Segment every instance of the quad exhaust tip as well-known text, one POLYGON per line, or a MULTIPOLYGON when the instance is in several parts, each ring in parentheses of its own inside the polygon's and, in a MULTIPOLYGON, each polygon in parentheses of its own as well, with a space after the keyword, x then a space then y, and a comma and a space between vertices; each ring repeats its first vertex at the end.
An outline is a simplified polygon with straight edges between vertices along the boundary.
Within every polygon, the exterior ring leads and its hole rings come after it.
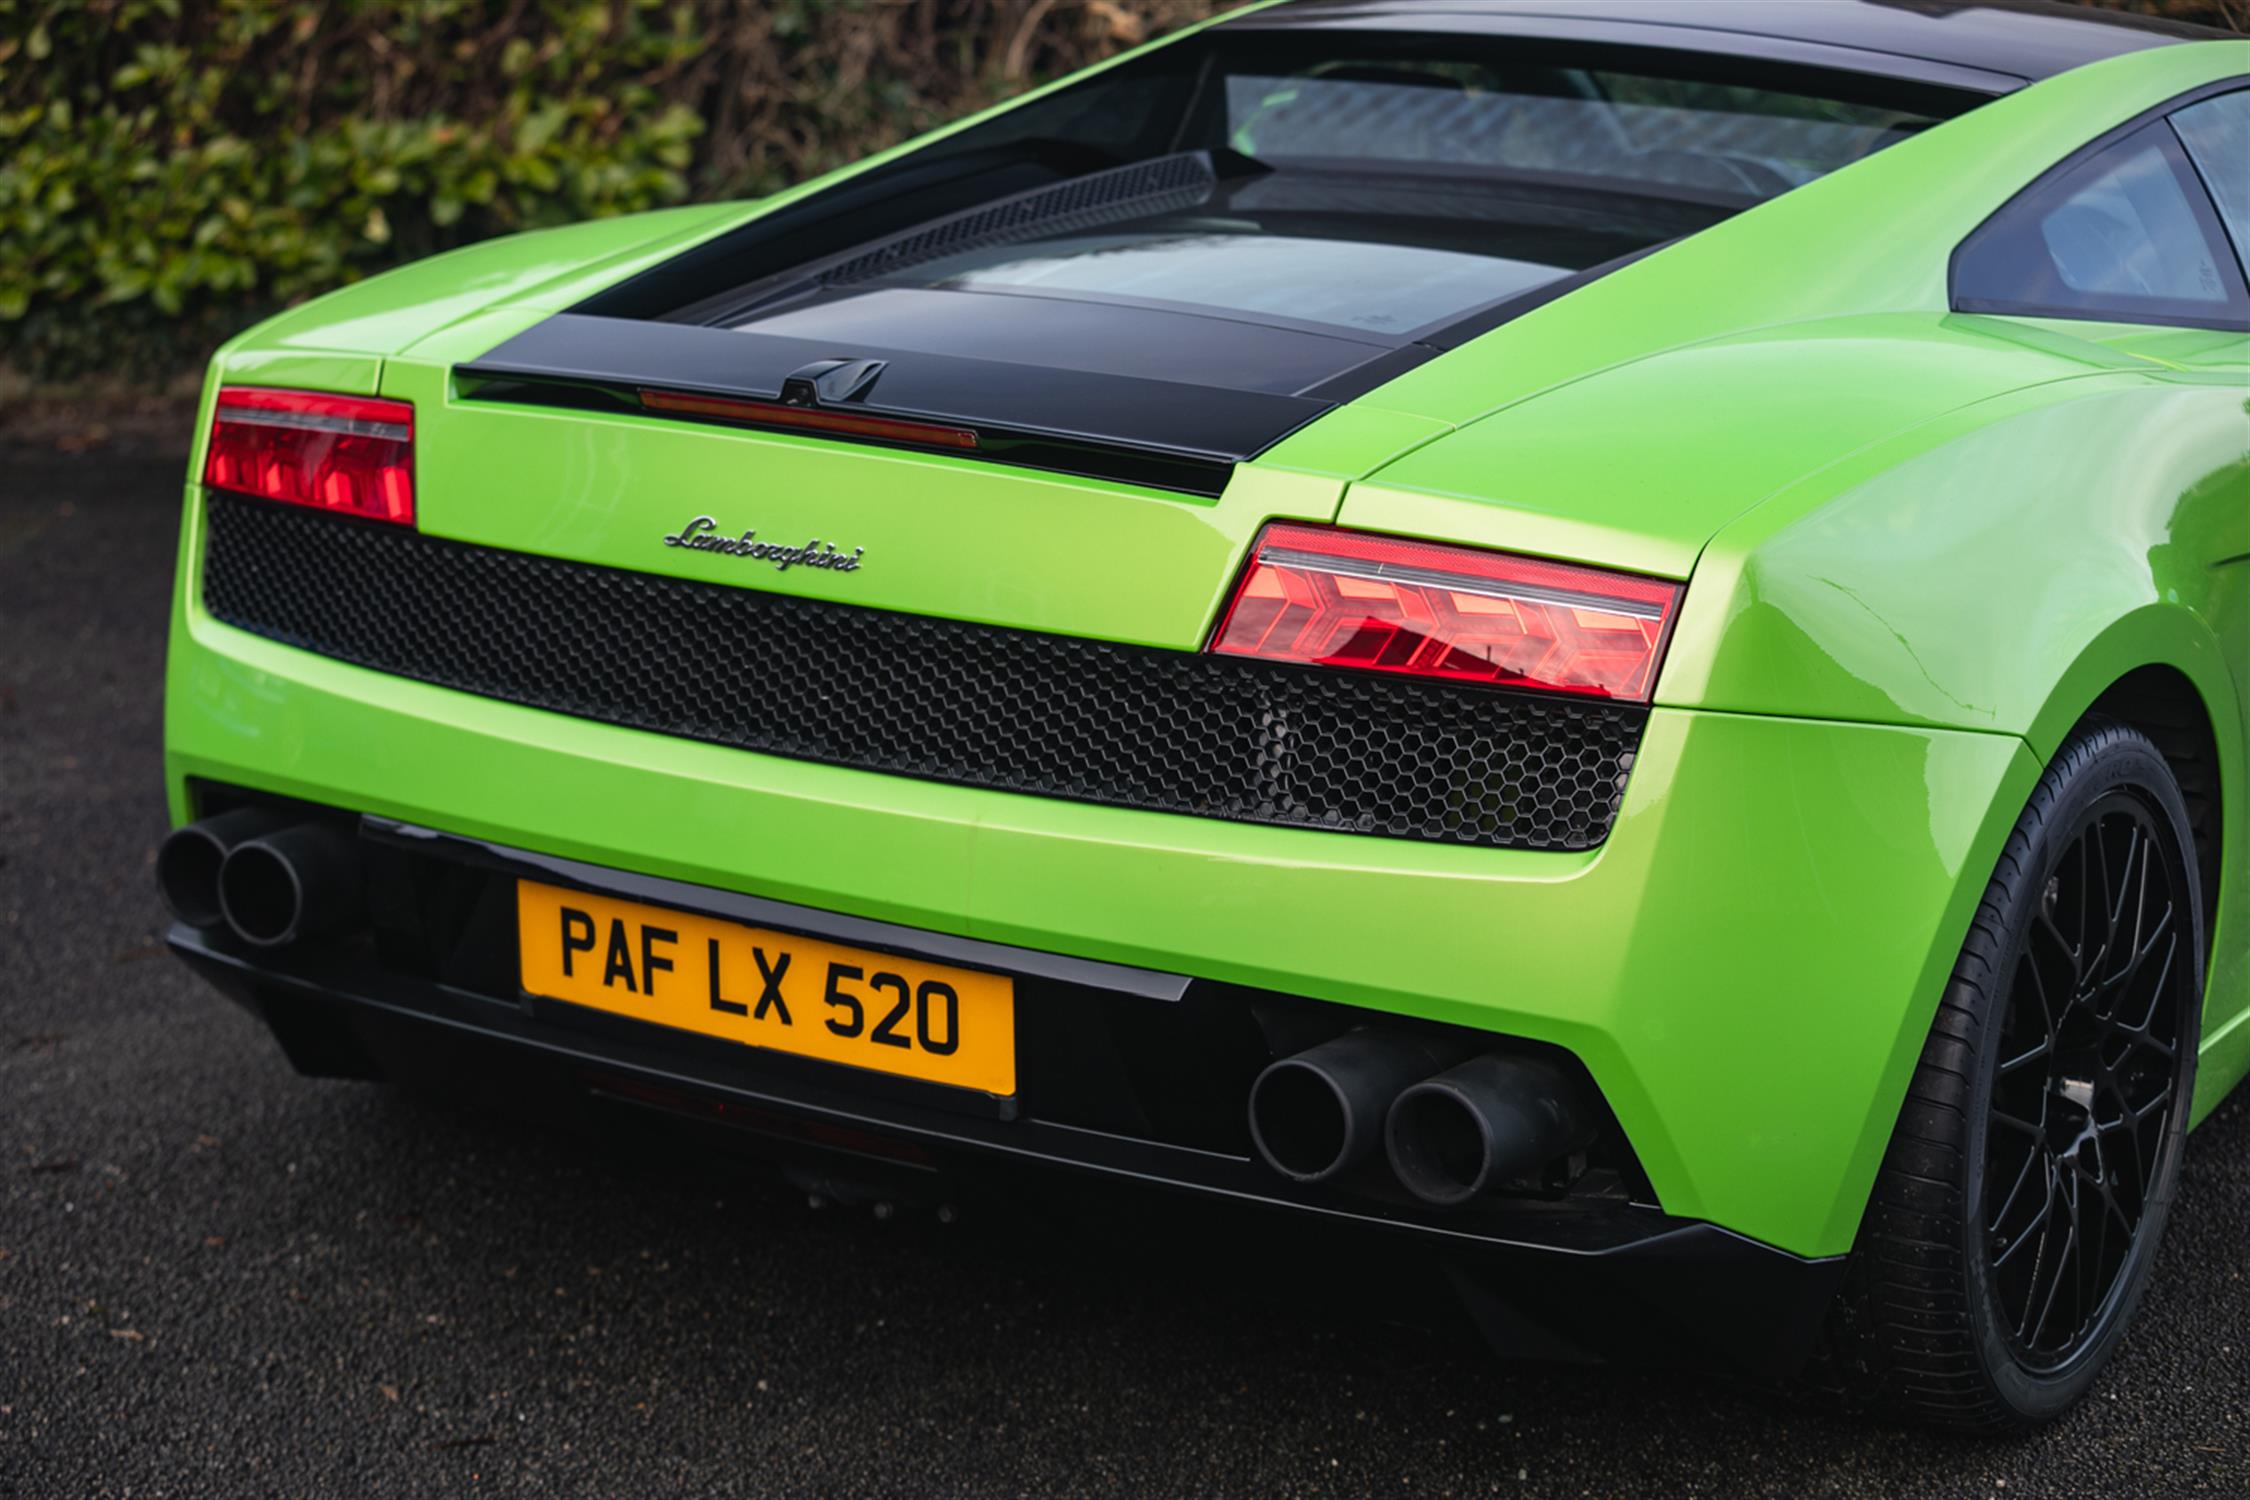
POLYGON ((180 922, 204 930, 226 928, 248 945, 272 947, 345 929, 358 921, 363 910, 362 879, 355 840, 340 828, 318 823, 293 823, 283 814, 265 808, 243 808, 175 829, 158 849, 157 877, 166 905, 180 922))
POLYGON ((1472 1056, 1455 1040, 1363 1028, 1272 1063, 1259 1074, 1249 1093, 1249 1123, 1257 1155, 1278 1174, 1303 1185, 1331 1181, 1381 1153, 1400 1185, 1425 1203, 1455 1207, 1505 1184, 1539 1176, 1555 1161, 1585 1150, 1593 1141, 1598 1114, 1585 1081, 1570 1069, 1543 1058, 1498 1052, 1472 1056))
POLYGON ((1387 1155, 1394 1174, 1405 1188, 1423 1201, 1440 1206, 1460 1205, 1501 1184, 1538 1174, 1549 1162, 1585 1150, 1593 1140, 1595 1115, 1581 1082, 1553 1063, 1537 1058, 1490 1052, 1402 1090, 1389 1110, 1385 1130, 1387 1155))
POLYGON ((286 817, 265 808, 241 808, 180 827, 167 836, 157 851, 156 872, 161 895, 176 920, 198 929, 215 929, 226 925, 220 893, 221 870, 227 857, 238 845, 286 826, 286 817))
POLYGON ((1413 1035, 1359 1029, 1267 1066, 1253 1083, 1249 1099, 1249 1124, 1257 1152, 1270 1168, 1298 1183, 1316 1183, 1332 1179, 1380 1152, 1387 1113, 1400 1090, 1442 1068, 1459 1056, 1444 1044, 1413 1035))
POLYGON ((268 948, 340 930, 354 923, 361 909, 361 876, 354 839, 335 828, 307 822, 242 842, 229 851, 219 877, 220 900, 229 928, 247 943, 268 948))

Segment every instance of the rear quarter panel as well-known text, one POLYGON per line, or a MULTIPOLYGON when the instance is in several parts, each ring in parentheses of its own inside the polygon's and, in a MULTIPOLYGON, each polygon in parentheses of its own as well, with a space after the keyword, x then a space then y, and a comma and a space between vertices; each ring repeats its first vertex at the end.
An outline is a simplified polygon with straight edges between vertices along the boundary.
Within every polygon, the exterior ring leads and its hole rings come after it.
POLYGON ((2201 696, 2220 753, 2223 881, 2212 927, 2198 1118, 2250 1069, 2250 819, 2244 750, 2250 733, 2250 339, 2107 327, 1952 318, 1987 336, 2051 351, 2058 378, 1955 411, 1855 453, 1785 489, 1720 531, 1704 552, 1659 689, 1664 701, 1724 711, 1992 731, 2021 737, 2045 760, 2108 687, 2144 665, 2173 667, 2201 696))

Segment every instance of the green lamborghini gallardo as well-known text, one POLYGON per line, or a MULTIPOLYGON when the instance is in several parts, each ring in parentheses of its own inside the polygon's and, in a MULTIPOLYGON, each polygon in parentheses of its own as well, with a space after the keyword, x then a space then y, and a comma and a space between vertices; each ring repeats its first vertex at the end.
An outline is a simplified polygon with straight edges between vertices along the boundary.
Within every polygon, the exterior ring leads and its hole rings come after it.
POLYGON ((337 292, 244 333, 213 361, 186 495, 168 679, 169 837, 158 860, 173 950, 264 1021, 300 1070, 568 1099, 606 1120, 688 1117, 834 1193, 910 1202, 998 1172, 1109 1194, 1166 1191, 1424 1256, 1503 1345, 1568 1358, 1685 1350, 1980 1429, 2051 1419, 2098 1378, 2148 1283, 2189 1134, 2250 1065, 2250 41, 2058 5, 1819 0, 1299 0, 1242 11, 770 200, 686 208, 482 243, 337 292))

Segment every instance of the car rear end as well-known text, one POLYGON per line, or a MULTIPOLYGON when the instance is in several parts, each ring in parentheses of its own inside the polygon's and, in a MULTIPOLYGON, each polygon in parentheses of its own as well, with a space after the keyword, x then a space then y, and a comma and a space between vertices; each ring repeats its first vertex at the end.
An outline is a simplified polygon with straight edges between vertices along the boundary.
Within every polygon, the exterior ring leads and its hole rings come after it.
MULTIPOLYGON (((1880 1150, 1901 1044, 1985 802, 2021 765, 2014 740, 1707 712, 1666 696, 1665 657, 1690 599, 1694 551, 1468 547, 1431 526, 1446 497, 1360 483, 1453 425, 1382 401, 1383 384, 1788 185, 1784 169, 1669 162, 1662 183, 1422 184, 1327 160, 1339 105, 1381 113, 1404 57, 1280 84, 1246 65, 1223 134, 1198 149, 1064 168, 989 127, 756 217, 700 223, 663 253, 498 301, 367 356, 341 316, 288 339, 254 332, 215 363, 186 498, 166 716, 173 948, 268 1023, 301 1069, 357 1077, 439 1077, 478 1092, 523 1079, 723 1126, 839 1180, 1014 1167, 1179 1190, 1421 1240, 1496 1319, 1526 1286, 1553 1349, 1692 1344, 1774 1371, 1803 1359, 1880 1150)), ((1562 69, 1525 82, 1527 149, 1555 150, 1591 86, 1562 69)), ((1895 109, 1846 122, 1857 151, 1929 122, 1895 109)))

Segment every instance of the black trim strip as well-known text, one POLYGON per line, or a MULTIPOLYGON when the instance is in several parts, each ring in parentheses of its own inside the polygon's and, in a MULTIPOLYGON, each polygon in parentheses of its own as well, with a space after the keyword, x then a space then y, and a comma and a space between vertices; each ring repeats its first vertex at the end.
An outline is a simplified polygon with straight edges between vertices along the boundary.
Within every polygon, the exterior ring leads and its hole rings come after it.
POLYGON ((1855 102, 1880 97, 1892 102, 1971 95, 1983 100, 2013 92, 2034 80, 2024 73, 1825 42, 1610 16, 1589 5, 1587 16, 1370 7, 1364 12, 1284 6, 1245 13, 1214 28, 1217 35, 1255 34, 1262 43, 1319 32, 1408 33, 1420 39, 1443 36, 1503 43, 1530 57, 1567 53, 1583 65, 1656 76, 1678 76, 1692 67, 1696 77, 1757 87, 1784 87, 1783 80, 1797 79, 1797 92, 1855 102), (1859 90, 1847 92, 1854 77, 1870 81, 1859 90))
POLYGON ((533 852, 370 814, 361 816, 361 837, 512 875, 867 948, 999 973, 1040 978, 1157 1001, 1176 1002, 1185 994, 1190 977, 956 936, 533 852))

